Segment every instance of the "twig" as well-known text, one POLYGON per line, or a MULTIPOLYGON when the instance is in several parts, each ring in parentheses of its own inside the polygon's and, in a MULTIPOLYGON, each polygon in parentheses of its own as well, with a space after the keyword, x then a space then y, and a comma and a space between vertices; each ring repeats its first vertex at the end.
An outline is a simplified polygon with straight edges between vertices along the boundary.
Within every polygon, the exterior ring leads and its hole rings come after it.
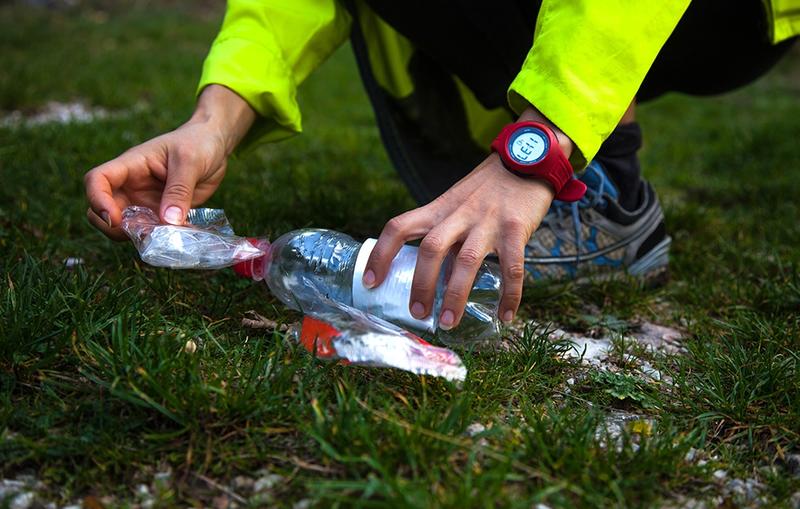
POLYGON ((295 455, 289 456, 270 455, 268 456, 279 461, 290 463, 301 469, 324 473, 332 474, 338 472, 336 469, 314 464, 301 459, 295 455))
POLYGON ((223 492, 229 496, 233 499, 243 504, 247 504, 247 499, 244 498, 225 486, 220 484, 213 480, 201 474, 193 473, 195 477, 209 485, 211 487, 223 492))
POLYGON ((252 310, 246 312, 241 322, 242 326, 247 328, 272 330, 281 332, 285 332, 289 327, 285 324, 279 324, 275 321, 267 318, 252 310))

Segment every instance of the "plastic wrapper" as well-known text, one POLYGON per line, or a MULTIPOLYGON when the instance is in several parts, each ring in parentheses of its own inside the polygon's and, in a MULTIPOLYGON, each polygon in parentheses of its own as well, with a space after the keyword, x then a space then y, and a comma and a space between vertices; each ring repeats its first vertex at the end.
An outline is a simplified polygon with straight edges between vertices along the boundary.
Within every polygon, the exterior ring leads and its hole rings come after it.
POLYGON ((327 298, 319 293, 311 305, 302 310, 306 315, 300 329, 292 332, 295 338, 310 352, 320 358, 331 360, 340 359, 349 363, 369 366, 397 368, 417 374, 440 377, 453 381, 464 381, 467 371, 460 357, 449 349, 432 345, 412 333, 373 315, 327 298))
POLYGON ((264 251, 257 248, 246 238, 236 236, 222 209, 190 209, 186 225, 180 226, 161 224, 155 212, 146 207, 130 206, 123 211, 122 227, 134 244, 144 262, 157 267, 166 267, 176 269, 217 269, 226 267, 265 255, 264 251))

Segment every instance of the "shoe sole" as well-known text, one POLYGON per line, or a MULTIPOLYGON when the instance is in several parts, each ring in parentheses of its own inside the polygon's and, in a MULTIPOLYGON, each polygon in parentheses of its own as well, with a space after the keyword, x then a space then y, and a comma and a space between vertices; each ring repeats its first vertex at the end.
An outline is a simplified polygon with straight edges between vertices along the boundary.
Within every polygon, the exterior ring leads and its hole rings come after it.
POLYGON ((661 286, 669 280, 669 253, 671 245, 671 237, 667 236, 643 256, 623 270, 596 273, 582 276, 572 279, 540 280, 536 281, 526 280, 530 284, 552 284, 559 285, 575 284, 579 285, 610 281, 634 279, 649 288, 661 286))

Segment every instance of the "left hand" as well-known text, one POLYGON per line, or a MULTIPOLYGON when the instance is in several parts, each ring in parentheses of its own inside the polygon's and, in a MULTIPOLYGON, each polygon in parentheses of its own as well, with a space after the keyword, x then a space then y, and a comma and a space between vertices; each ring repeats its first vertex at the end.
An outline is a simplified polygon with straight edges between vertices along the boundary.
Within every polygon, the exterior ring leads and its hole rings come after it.
POLYGON ((408 241, 422 238, 413 279, 409 306, 412 315, 422 320, 432 312, 439 272, 445 257, 452 252, 455 257, 439 319, 440 328, 447 330, 459 324, 477 273, 485 257, 492 252, 498 256, 502 272, 503 290, 498 316, 506 323, 512 320, 520 304, 524 275, 524 247, 546 213, 554 197, 554 189, 544 180, 524 179, 505 170, 497 153, 493 153, 469 174, 431 203, 393 218, 386 224, 368 260, 364 274, 364 283, 368 288, 380 285, 386 276, 392 261, 402 245, 408 241))

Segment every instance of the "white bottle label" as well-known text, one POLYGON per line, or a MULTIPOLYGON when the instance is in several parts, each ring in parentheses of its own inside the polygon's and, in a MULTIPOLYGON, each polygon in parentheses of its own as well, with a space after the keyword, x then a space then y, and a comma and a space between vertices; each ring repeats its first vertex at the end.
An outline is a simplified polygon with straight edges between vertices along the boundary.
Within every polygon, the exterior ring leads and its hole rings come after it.
POLYGON ((410 294, 417 257, 418 248, 411 246, 403 246, 391 264, 389 272, 381 285, 370 290, 364 286, 362 276, 371 252, 376 243, 376 239, 367 239, 358 252, 354 273, 352 286, 354 307, 393 322, 417 330, 435 332, 435 323, 432 313, 427 319, 421 320, 414 318, 410 313, 410 294))

